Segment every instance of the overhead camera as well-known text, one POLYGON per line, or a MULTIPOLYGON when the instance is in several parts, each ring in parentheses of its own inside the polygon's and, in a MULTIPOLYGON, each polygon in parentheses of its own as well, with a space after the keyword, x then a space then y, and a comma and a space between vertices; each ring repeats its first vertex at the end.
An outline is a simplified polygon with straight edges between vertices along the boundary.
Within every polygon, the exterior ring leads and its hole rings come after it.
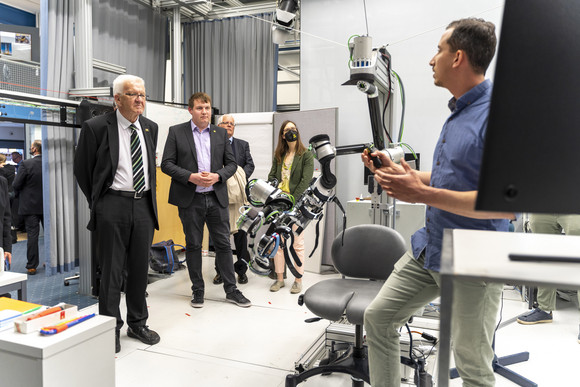
POLYGON ((272 28, 272 39, 275 44, 284 44, 288 38, 292 29, 298 8, 298 0, 282 0, 277 7, 272 28))

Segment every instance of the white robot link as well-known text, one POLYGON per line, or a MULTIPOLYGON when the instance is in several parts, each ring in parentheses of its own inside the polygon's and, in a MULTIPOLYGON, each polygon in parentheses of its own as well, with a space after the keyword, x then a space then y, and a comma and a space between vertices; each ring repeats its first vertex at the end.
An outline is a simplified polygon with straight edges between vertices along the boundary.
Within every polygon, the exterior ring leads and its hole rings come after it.
MULTIPOLYGON (((295 233, 300 235, 312 220, 319 222, 322 218, 325 204, 334 201, 342 208, 335 195, 336 178, 329 167, 336 154, 335 148, 331 144, 327 135, 321 134, 310 139, 310 151, 313 151, 321 166, 321 175, 315 178, 297 201, 290 195, 277 188, 278 181, 268 182, 258 179, 251 180, 246 187, 246 193, 251 206, 240 207, 241 214, 237 222, 238 228, 248 233, 248 247, 250 251, 250 257, 249 268, 254 272, 261 275, 268 275, 271 267, 270 263, 279 248, 283 249, 286 263, 289 269, 296 278, 302 277, 295 268, 304 264, 297 255, 292 246, 295 233), (265 233, 259 234, 263 227, 267 227, 265 233)), ((311 255, 317 248, 319 231, 317 222, 317 236, 315 245, 311 255)))

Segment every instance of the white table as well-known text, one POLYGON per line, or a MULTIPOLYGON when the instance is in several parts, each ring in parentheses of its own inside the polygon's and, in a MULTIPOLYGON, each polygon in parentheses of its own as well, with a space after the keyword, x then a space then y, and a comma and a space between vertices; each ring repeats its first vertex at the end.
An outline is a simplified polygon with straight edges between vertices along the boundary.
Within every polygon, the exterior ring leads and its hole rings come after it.
POLYGON ((26 283, 27 279, 27 274, 4 271, 0 273, 0 294, 7 293, 16 290, 18 291, 18 299, 23 301, 27 301, 27 287, 26 283))
POLYGON ((2 386, 70 387, 82 386, 87 387, 115 386, 115 350, 114 331, 116 323, 115 318, 99 315, 55 335, 47 336, 42 336, 38 333, 23 334, 7 331, 0 334, 0 382, 2 386))
POLYGON ((453 281, 457 278, 516 284, 538 285, 574 289, 580 289, 580 263, 538 262, 517 262, 509 260, 508 253, 549 256, 580 256, 580 236, 549 235, 469 230, 445 230, 441 261, 441 300, 440 341, 438 375, 438 387, 448 387, 453 281))

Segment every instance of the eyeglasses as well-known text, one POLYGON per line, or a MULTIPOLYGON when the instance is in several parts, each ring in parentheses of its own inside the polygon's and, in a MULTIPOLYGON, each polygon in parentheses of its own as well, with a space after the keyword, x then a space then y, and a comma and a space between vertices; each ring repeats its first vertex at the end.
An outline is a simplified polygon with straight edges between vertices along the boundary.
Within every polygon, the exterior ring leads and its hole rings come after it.
POLYGON ((227 125, 230 126, 235 127, 235 123, 229 122, 222 122, 223 125, 227 125))
POLYGON ((124 95, 129 97, 132 98, 137 99, 135 98, 139 97, 143 99, 145 99, 148 97, 144 94, 130 93, 124 93, 124 95))

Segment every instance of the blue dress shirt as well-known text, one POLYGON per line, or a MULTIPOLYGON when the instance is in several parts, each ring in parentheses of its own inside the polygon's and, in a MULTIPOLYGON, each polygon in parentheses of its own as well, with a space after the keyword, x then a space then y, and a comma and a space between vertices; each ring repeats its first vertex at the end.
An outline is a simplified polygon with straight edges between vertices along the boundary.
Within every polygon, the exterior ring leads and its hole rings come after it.
MULTIPOLYGON (((473 88, 458 99, 452 98, 449 103, 451 114, 445 122, 435 149, 430 183, 433 187, 458 191, 473 191, 478 189, 479 176, 492 89, 491 81, 486 80, 473 88)), ((425 255, 425 268, 438 272, 440 268, 443 229, 466 229, 508 231, 509 223, 508 219, 475 219, 458 215, 429 206, 426 207, 426 226, 415 233, 411 239, 413 254, 417 259, 423 251, 425 255)))

